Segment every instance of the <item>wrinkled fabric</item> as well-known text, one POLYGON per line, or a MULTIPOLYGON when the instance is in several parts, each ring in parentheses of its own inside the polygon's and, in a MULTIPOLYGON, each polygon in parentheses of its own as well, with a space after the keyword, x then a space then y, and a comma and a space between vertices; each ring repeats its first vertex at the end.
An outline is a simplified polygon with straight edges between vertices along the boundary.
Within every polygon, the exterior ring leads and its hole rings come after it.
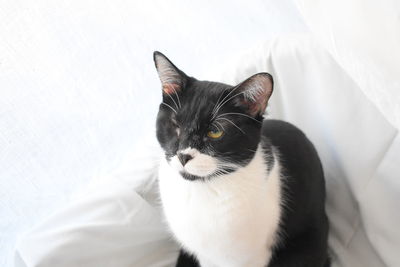
MULTIPOLYGON (((326 177, 327 197, 327 209, 330 225, 329 244, 334 266, 350 267, 365 266, 370 267, 397 266, 395 251, 399 243, 397 228, 400 222, 400 216, 396 211, 400 198, 400 189, 396 174, 400 172, 397 157, 400 151, 397 129, 389 122, 376 106, 363 92, 352 78, 322 46, 308 35, 294 35, 264 43, 226 66, 223 73, 211 72, 209 78, 234 84, 257 72, 266 71, 273 74, 275 82, 275 89, 267 110, 267 117, 287 120, 301 128, 315 145, 322 161, 326 177), (382 248, 389 248, 382 254, 382 248)), ((98 193, 79 200, 27 234, 19 243, 17 257, 29 267, 37 266, 46 267, 56 260, 66 264, 61 266, 77 266, 83 262, 87 267, 96 266, 138 266, 172 266, 178 247, 168 239, 169 234, 164 225, 160 223, 162 216, 155 202, 149 202, 141 184, 145 184, 146 192, 156 198, 155 175, 159 153, 156 141, 152 139, 153 149, 147 149, 147 155, 137 164, 128 164, 133 161, 128 158, 125 174, 114 176, 123 181, 139 180, 143 182, 125 182, 131 186, 122 186, 116 191, 97 191, 96 186, 92 191, 98 193), (93 250, 88 253, 83 253, 89 246, 93 250), (148 171, 137 171, 139 165, 148 171), (106 253, 107 249, 115 253, 106 253)), ((104 185, 111 179, 105 179, 104 185)))
POLYGON ((395 251, 400 247, 400 237, 396 227, 400 222, 400 217, 397 211, 400 199, 397 175, 399 169, 395 155, 399 154, 398 145, 398 131, 385 117, 376 106, 363 92, 350 76, 318 42, 308 36, 294 36, 279 39, 261 46, 257 49, 250 52, 241 59, 242 69, 228 71, 224 80, 238 82, 254 72, 267 71, 273 74, 275 82, 275 88, 269 109, 270 117, 284 119, 300 127, 314 143, 320 155, 325 170, 327 193, 327 210, 331 225, 329 242, 335 266, 369 266, 373 267, 398 265, 398 258, 395 251))
MULTIPOLYGON (((300 28, 282 27, 282 20, 273 20, 275 5, 258 7, 263 16, 257 14, 235 26, 247 28, 239 38, 234 31, 225 32, 230 50, 224 44, 212 45, 213 37, 217 40, 222 31, 216 31, 202 37, 207 44, 191 51, 193 55, 206 55, 213 60, 197 68, 188 53, 176 52, 174 36, 169 29, 157 36, 160 41, 149 44, 141 42, 147 32, 157 30, 139 27, 131 36, 120 30, 126 21, 145 20, 140 14, 131 17, 132 5, 121 10, 98 5, 94 9, 89 5, 82 7, 83 13, 76 13, 67 6, 48 6, 44 11, 29 5, 30 13, 19 7, 6 13, 11 18, 18 14, 16 22, 7 24, 7 40, 0 39, 5 58, 2 62, 2 86, 12 86, 11 97, 2 99, 2 113, 7 115, 1 122, 4 130, 1 141, 7 152, 3 176, 29 180, 29 187, 46 184, 56 196, 46 196, 30 204, 27 200, 22 208, 2 214, 17 214, 28 211, 23 207, 45 207, 49 210, 59 206, 60 198, 72 190, 71 180, 77 185, 85 172, 73 172, 95 164, 108 165, 113 158, 112 152, 101 158, 112 145, 126 144, 128 139, 155 132, 149 117, 154 117, 159 94, 150 90, 133 90, 133 94, 126 94, 126 85, 138 88, 146 82, 149 88, 157 88, 155 74, 149 72, 151 63, 146 61, 142 69, 130 68, 143 62, 141 53, 131 53, 130 46, 149 53, 173 38, 174 42, 164 45, 178 56, 176 63, 191 75, 202 69, 210 69, 210 74, 198 77, 235 84, 257 72, 266 71, 274 75, 275 89, 268 108, 268 117, 287 120, 301 128, 316 146, 324 167, 327 191, 327 209, 330 225, 329 244, 334 267, 400 267, 398 253, 400 246, 399 216, 400 191, 399 168, 400 141, 398 133, 400 122, 400 90, 399 86, 400 42, 399 3, 393 0, 375 1, 370 0, 334 1, 295 0, 311 33, 276 38, 252 48, 255 40, 270 39, 273 33, 307 32, 287 2, 278 2, 290 12, 289 24, 295 22, 300 28), (213 53, 226 53, 242 47, 245 41, 250 51, 231 62, 220 62, 212 55, 209 47, 215 47, 213 53), (18 35, 19 28, 42 29, 34 34, 18 35), (99 18, 107 21, 101 35, 91 29, 98 27, 99 18), (48 23, 53 21, 65 21, 74 31, 62 31, 63 25, 48 23), (62 150, 60 158, 49 157, 37 158, 36 153, 53 155, 62 150), (255 37, 256 25, 265 28, 265 34, 255 37), (128 103, 145 97, 150 101, 142 101, 134 108, 128 103), (99 66, 96 57, 101 54, 108 65, 99 66), (141 116, 146 112, 136 113, 138 109, 152 112, 144 121, 141 116), (11 112, 16 104, 25 107, 18 113, 11 112), (115 137, 115 128, 127 130, 115 137), (141 119, 143 123, 139 130, 134 123, 141 119), (23 70, 23 75, 15 75, 14 69, 23 70), (71 42, 75 37, 82 41, 77 45, 71 42), (70 110, 76 110, 69 118, 65 116, 70 110), (58 184, 52 181, 53 177, 59 177, 58 184), (59 43, 66 45, 61 53, 59 43), (9 136, 18 136, 13 143, 9 136), (127 41, 127 46, 115 45, 127 41), (121 103, 125 103, 116 107, 110 103, 121 103), (113 129, 113 135, 103 129, 113 129), (111 37, 103 40, 105 32, 111 37), (21 91, 28 86, 32 91, 21 91), (93 15, 88 10, 98 10, 93 15), (69 158, 71 162, 59 163, 69 158), (102 146, 107 139, 110 144, 102 146), (104 136, 94 134, 100 131, 104 136), (52 117, 46 114, 61 115, 52 117)), ((153 137, 147 143, 135 147, 123 166, 114 173, 94 180, 88 188, 80 190, 71 203, 19 238, 15 255, 15 266, 20 267, 43 267, 174 266, 178 249, 164 223, 157 196, 156 171, 160 151, 153 137)), ((13 182, 8 182, 3 193, 8 201, 1 204, 5 207, 27 198, 18 195, 13 182)), ((178 16, 169 16, 169 25, 180 25, 178 16)), ((194 48, 195 32, 190 31, 193 35, 184 42, 194 48)), ((163 25, 162 16, 155 16, 154 25, 163 25)), ((229 2, 232 9, 238 8, 237 3, 229 2)), ((22 223, 15 217, 15 224, 22 223)), ((118 151, 125 149, 120 145, 118 151)))
POLYGON ((383 0, 379 1, 369 0, 326 0, 322 1, 316 0, 295 0, 309 28, 316 40, 326 48, 338 63, 351 77, 359 86, 360 90, 374 103, 387 120, 398 129, 400 128, 400 52, 399 48, 400 44, 400 1, 394 0, 383 0))
MULTIPOLYGON (((328 0, 324 1, 306 0, 296 0, 296 1, 307 24, 314 37, 332 56, 358 86, 359 90, 374 104, 385 120, 393 126, 395 132, 382 148, 383 154, 375 155, 376 161, 372 160, 373 154, 367 168, 373 168, 374 172, 368 175, 367 182, 361 187, 353 186, 355 198, 361 212, 360 222, 364 224, 369 241, 387 266, 400 266, 400 258, 397 254, 400 249, 400 231, 396 227, 400 221, 398 216, 400 188, 399 170, 396 166, 400 162, 399 157, 400 101, 400 32, 400 2, 393 0, 374 1, 370 0, 328 0)), ((372 127, 379 128, 380 124, 370 121, 367 117, 363 120, 372 127)), ((381 128, 382 135, 375 137, 384 140, 387 132, 383 132, 381 128)), ((368 131, 363 135, 369 135, 368 131)))
POLYGON ((15 261, 17 267, 28 266, 88 267, 93 266, 111 267, 120 266, 148 266, 157 267, 174 265, 178 256, 179 247, 172 239, 164 223, 157 192, 157 164, 160 155, 158 146, 149 143, 141 144, 141 149, 136 148, 135 153, 125 159, 130 163, 131 168, 127 169, 122 166, 113 174, 109 176, 96 178, 89 186, 76 194, 73 201, 67 206, 30 231, 30 233, 18 242, 18 250, 15 261))
POLYGON ((3 0, 0 7, 0 267, 12 267, 16 240, 34 226, 69 203, 72 194, 86 185, 91 178, 106 174, 115 169, 128 151, 136 149, 136 145, 143 143, 143 138, 152 135, 156 113, 161 99, 160 84, 152 57, 153 51, 158 50, 164 53, 188 73, 201 79, 205 78, 204 71, 216 66, 262 40, 290 32, 306 32, 307 28, 292 0, 213 1, 212 6, 201 1, 172 0, 166 1, 155 0, 137 1, 115 0, 76 1, 26 0, 3 0))

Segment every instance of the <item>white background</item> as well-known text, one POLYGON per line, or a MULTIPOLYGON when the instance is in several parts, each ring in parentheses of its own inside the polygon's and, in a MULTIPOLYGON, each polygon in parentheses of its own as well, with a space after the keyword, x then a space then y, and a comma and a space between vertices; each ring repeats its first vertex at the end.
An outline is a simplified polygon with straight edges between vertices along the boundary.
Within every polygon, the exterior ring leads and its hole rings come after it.
MULTIPOLYGON (((133 216, 131 222, 135 227, 121 228, 115 212, 122 208, 121 215, 126 215, 126 209, 154 215, 153 241, 165 248, 157 240, 170 237, 160 225, 159 213, 145 206, 139 191, 119 184, 127 195, 109 192, 112 186, 105 188, 112 202, 100 194, 101 204, 96 197, 86 206, 79 201, 63 210, 74 192, 82 190, 91 178, 111 172, 127 154, 134 154, 136 160, 129 160, 127 168, 137 171, 125 178, 137 182, 137 177, 147 178, 155 169, 153 157, 156 149, 139 150, 154 134, 154 118, 160 98, 160 85, 152 61, 152 51, 161 50, 187 73, 201 79, 214 79, 237 83, 256 72, 267 71, 274 75, 275 91, 270 103, 270 114, 276 118, 282 118, 298 125, 315 144, 324 166, 328 192, 326 205, 331 225, 329 242, 336 266, 346 267, 371 266, 400 266, 398 254, 400 247, 399 183, 400 125, 400 4, 394 0, 297 0, 295 5, 291 0, 209 1, 198 3, 183 1, 95 1, 51 1, 5 0, 0 5, 0 266, 11 266, 15 240, 54 212, 59 212, 21 240, 17 249, 27 266, 54 266, 52 259, 62 260, 66 267, 88 260, 96 267, 104 256, 131 263, 131 256, 143 257, 129 248, 147 240, 131 237, 141 236, 147 216, 133 216), (112 228, 105 224, 109 237, 99 243, 93 224, 112 218, 112 228), (79 253, 94 240, 93 254, 79 253), (99 247, 109 249, 110 240, 117 253, 105 254, 99 247), (127 257, 119 257, 121 245, 125 246, 127 257), (120 207, 118 200, 125 196, 130 200, 120 207), (63 244, 74 248, 69 255, 63 244), (96 239, 88 238, 85 231, 89 230, 96 239), (117 232, 125 238, 115 242, 117 232)), ((152 248, 148 246, 148 260, 155 260, 152 248)), ((117 187, 116 179, 107 180, 117 187)), ((116 262, 108 259, 111 267, 116 262)))
POLYGON ((121 0, 71 1, 49 1, 8 0, 0 2, 0 266, 12 266, 12 256, 16 238, 66 203, 71 194, 96 175, 110 171, 139 142, 147 136, 153 134, 154 117, 160 95, 160 88, 152 60, 152 51, 161 50, 187 73, 202 79, 207 79, 207 74, 224 65, 261 42, 277 36, 308 31, 296 7, 291 0, 213 1, 125 1, 121 0))

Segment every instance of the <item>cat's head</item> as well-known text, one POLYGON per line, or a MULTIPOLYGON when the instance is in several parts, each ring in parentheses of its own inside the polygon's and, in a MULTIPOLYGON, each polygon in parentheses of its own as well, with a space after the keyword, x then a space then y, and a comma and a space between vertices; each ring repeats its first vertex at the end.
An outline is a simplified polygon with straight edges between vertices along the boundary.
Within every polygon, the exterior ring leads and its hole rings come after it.
POLYGON ((176 67, 169 59, 159 52, 154 52, 154 60, 162 85, 162 95, 163 101, 160 105, 156 125, 158 140, 165 153, 168 163, 180 173, 183 178, 190 180, 207 179, 231 172, 248 164, 253 157, 260 141, 260 136, 263 117, 268 101, 273 89, 273 81, 271 75, 267 73, 258 73, 237 85, 233 86, 215 82, 200 81, 188 76, 176 67))

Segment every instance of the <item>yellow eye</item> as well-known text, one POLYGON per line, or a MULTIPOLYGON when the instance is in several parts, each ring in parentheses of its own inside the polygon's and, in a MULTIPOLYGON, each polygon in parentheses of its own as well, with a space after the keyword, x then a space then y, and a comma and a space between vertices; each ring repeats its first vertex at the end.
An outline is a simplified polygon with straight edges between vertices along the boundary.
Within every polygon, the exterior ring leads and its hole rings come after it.
POLYGON ((223 131, 215 130, 216 131, 212 130, 208 132, 207 135, 209 137, 213 139, 216 139, 222 136, 223 135, 223 131))

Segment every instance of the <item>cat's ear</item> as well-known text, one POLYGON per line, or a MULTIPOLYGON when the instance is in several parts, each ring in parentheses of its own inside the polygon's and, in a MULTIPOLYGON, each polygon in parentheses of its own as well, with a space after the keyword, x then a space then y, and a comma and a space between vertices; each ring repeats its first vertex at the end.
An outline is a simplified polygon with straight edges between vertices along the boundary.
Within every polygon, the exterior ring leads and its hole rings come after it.
POLYGON ((156 50, 153 54, 154 61, 162 86, 163 93, 168 95, 174 93, 174 92, 179 93, 185 86, 188 78, 185 73, 178 69, 167 57, 161 53, 156 50))
POLYGON ((245 109, 248 114, 255 117, 259 115, 263 115, 267 106, 268 101, 273 91, 273 79, 271 75, 267 73, 259 73, 252 76, 241 83, 232 89, 234 94, 237 95, 234 99, 236 105, 241 107, 245 109))

